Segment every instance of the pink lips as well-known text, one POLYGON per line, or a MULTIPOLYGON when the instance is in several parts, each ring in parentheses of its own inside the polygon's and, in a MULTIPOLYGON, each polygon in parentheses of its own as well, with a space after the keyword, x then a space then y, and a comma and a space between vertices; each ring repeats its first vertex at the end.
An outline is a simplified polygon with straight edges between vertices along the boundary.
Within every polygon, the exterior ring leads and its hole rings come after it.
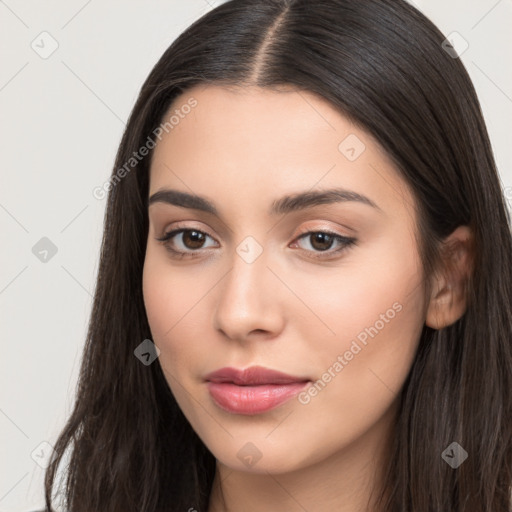
POLYGON ((249 415, 263 413, 279 406, 297 394, 311 381, 307 378, 291 376, 280 372, 257 366, 253 366, 244 370, 226 367, 211 373, 205 377, 210 395, 219 407, 228 412, 249 415))

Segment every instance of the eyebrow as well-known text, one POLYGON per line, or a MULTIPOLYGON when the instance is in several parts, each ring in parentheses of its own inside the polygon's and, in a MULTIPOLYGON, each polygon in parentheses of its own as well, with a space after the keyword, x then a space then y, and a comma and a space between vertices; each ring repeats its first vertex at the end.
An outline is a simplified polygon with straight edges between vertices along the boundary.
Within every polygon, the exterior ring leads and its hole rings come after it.
MULTIPOLYGON (((376 209, 382 211, 380 207, 367 197, 356 192, 340 188, 336 188, 319 191, 307 191, 281 197, 273 202, 269 210, 269 216, 281 215, 310 208, 318 205, 348 202, 358 202, 376 209)), ((216 206, 210 201, 204 197, 176 190, 168 189, 161 189, 149 197, 148 206, 157 203, 164 203, 186 208, 200 210, 214 215, 219 216, 216 206)))

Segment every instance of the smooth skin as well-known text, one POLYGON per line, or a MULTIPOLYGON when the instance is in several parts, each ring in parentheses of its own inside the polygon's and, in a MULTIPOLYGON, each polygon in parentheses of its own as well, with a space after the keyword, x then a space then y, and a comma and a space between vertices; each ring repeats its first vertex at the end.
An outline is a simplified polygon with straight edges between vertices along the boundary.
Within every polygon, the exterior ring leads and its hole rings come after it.
POLYGON ((470 271, 470 229, 461 226, 448 237, 459 249, 451 263, 459 270, 446 277, 441 271, 432 278, 430 300, 424 300, 425 285, 416 236, 417 217, 411 192, 378 142, 315 94, 286 87, 276 90, 247 87, 229 88, 204 84, 186 91, 173 102, 170 112, 194 97, 198 104, 158 141, 151 161, 149 197, 165 188, 202 196, 215 205, 218 215, 159 201, 149 204, 149 230, 143 276, 144 301, 154 342, 160 350, 159 362, 177 402, 190 423, 218 462, 208 512, 235 511, 253 512, 318 510, 363 511, 372 500, 371 488, 379 489, 396 413, 397 397, 413 362, 424 322, 437 330, 456 321, 466 310, 464 286, 470 271), (207 373, 226 366, 244 369, 255 364, 312 380, 325 383, 301 402, 297 396, 273 410, 255 415, 232 414, 215 405, 203 380, 207 373), (278 215, 268 213, 274 201, 286 195, 321 191, 338 187, 366 196, 375 206, 352 200, 319 205, 278 215), (350 360, 345 356, 363 331, 384 324, 350 360), (334 238, 302 234, 325 231, 356 240, 348 246, 334 238), (156 239, 177 228, 192 230, 174 235, 166 244, 156 239), (262 253, 252 262, 241 256, 262 253), (168 248, 187 253, 183 256, 173 254, 168 248))

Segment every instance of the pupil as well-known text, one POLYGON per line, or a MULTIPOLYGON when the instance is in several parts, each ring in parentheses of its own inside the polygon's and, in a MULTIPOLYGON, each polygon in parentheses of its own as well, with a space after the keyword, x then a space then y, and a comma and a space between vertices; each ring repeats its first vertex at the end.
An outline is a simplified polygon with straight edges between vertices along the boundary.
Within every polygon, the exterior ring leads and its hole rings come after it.
POLYGON ((312 245, 315 248, 321 250, 325 250, 329 249, 332 244, 332 235, 331 235, 324 233, 314 233, 316 234, 312 235, 314 242, 312 245), (321 246, 319 246, 315 243, 319 242, 321 246))

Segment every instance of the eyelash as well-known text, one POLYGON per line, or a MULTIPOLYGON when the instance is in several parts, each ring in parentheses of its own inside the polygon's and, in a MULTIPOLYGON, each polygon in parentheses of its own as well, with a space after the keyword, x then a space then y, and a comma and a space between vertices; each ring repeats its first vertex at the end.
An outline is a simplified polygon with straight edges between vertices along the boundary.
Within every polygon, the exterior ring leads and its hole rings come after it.
MULTIPOLYGON (((341 247, 333 251, 329 249, 325 251, 311 251, 306 249, 302 249, 303 251, 317 253, 311 256, 315 259, 326 259, 332 257, 333 254, 338 254, 343 252, 356 244, 356 239, 351 237, 346 237, 328 230, 310 231, 301 232, 295 240, 297 241, 310 235, 317 234, 325 234, 334 238, 334 240, 341 244, 341 247)), ((184 251, 177 250, 172 247, 170 242, 173 237, 179 234, 191 231, 193 231, 214 239, 208 233, 194 228, 185 228, 181 227, 164 234, 164 236, 156 239, 158 241, 162 243, 166 249, 170 252, 172 257, 181 259, 184 258, 195 257, 195 253, 201 252, 201 249, 184 251)))

